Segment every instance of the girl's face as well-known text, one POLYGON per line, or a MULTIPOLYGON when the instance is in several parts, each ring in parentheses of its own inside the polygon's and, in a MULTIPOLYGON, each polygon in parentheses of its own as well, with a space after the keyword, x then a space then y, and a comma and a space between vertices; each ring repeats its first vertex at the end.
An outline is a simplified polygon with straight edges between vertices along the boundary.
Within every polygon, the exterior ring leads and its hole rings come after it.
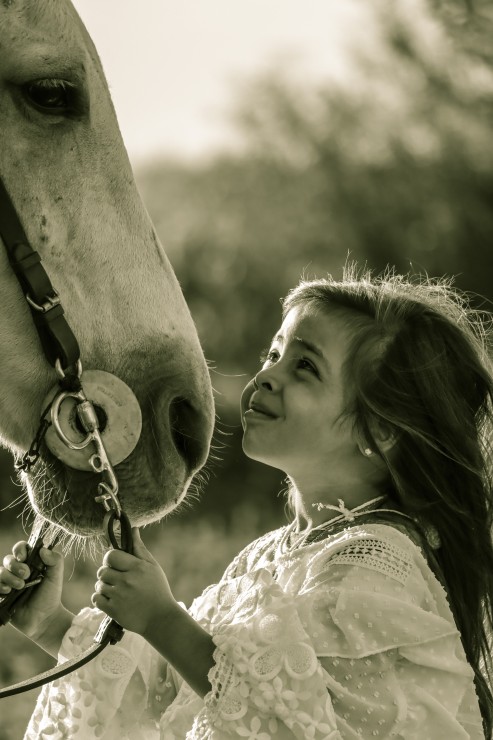
POLYGON ((296 481, 317 484, 317 479, 323 481, 345 468, 355 456, 360 456, 350 422, 338 419, 345 402, 345 386, 342 369, 347 349, 347 338, 340 318, 329 313, 298 307, 291 310, 273 340, 261 369, 257 376, 258 389, 255 389, 253 379, 244 389, 241 401, 242 422, 244 430, 243 447, 245 454, 251 458, 282 470, 296 481))

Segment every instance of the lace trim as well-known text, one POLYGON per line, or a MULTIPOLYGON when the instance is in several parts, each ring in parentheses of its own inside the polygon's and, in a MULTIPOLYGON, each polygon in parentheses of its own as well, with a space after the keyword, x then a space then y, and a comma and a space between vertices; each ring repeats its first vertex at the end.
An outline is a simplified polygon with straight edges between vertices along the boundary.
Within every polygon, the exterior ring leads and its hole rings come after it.
POLYGON ((211 684, 211 690, 205 698, 205 705, 211 719, 218 714, 220 706, 221 712, 232 718, 240 712, 240 716, 246 712, 246 707, 237 706, 231 689, 236 684, 234 666, 220 649, 216 648, 213 656, 215 662, 208 675, 209 680, 211 684))
POLYGON ((375 570, 396 580, 405 585, 412 569, 412 564, 406 551, 394 544, 377 538, 365 538, 365 539, 351 542, 342 549, 330 557, 323 570, 336 564, 357 565, 375 570))
POLYGON ((241 719, 246 713, 248 708, 246 697, 240 697, 232 689, 237 685, 238 681, 232 664, 220 649, 216 647, 213 658, 215 662, 208 675, 211 686, 211 690, 204 699, 204 707, 195 718, 192 730, 187 736, 196 740, 206 740, 213 737, 213 726, 222 726, 221 715, 227 720, 241 719))

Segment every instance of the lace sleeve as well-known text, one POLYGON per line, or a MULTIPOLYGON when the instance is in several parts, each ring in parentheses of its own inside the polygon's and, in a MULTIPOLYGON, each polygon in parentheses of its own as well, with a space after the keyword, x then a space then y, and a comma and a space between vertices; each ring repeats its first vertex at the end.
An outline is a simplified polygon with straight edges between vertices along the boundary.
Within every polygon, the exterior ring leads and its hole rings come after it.
POLYGON ((220 583, 210 587, 193 604, 189 613, 213 636, 215 664, 209 674, 212 689, 203 701, 183 682, 176 699, 161 718, 161 740, 226 740, 234 737, 266 740, 365 738, 434 738, 484 740, 472 672, 467 663, 445 594, 417 548, 400 533, 385 532, 386 527, 349 532, 327 543, 317 543, 264 566, 246 568, 253 561, 234 565, 220 583))
POLYGON ((216 645, 214 666, 209 674, 212 690, 205 698, 204 705, 195 720, 191 736, 195 740, 229 737, 255 738, 259 740, 296 738, 318 740, 339 740, 335 717, 321 667, 311 642, 299 619, 292 598, 286 595, 266 570, 258 569, 254 577, 247 575, 228 583, 228 593, 218 593, 219 609, 211 624, 212 635, 216 645))
POLYGON ((310 635, 325 674, 341 732, 350 731, 365 737, 413 737, 482 738, 481 720, 474 689, 473 672, 466 660, 459 635, 444 590, 428 566, 420 550, 403 534, 376 525, 360 533, 353 533, 332 548, 318 551, 308 566, 305 581, 297 600, 298 612, 310 635), (467 725, 469 735, 464 734, 467 725))
MULTIPOLYGON (((156 720, 147 712, 148 696, 152 683, 153 662, 156 654, 139 635, 126 631, 121 642, 116 645, 106 647, 100 655, 77 671, 44 686, 38 698, 36 706, 25 734, 25 740, 37 740, 42 737, 69 738, 73 740, 86 740, 90 738, 103 738, 107 740, 123 740, 128 737, 134 740, 151 740, 159 737, 156 720)), ((90 646, 99 625, 105 615, 97 609, 84 608, 74 619, 62 642, 59 657, 60 664, 79 654, 90 646)))

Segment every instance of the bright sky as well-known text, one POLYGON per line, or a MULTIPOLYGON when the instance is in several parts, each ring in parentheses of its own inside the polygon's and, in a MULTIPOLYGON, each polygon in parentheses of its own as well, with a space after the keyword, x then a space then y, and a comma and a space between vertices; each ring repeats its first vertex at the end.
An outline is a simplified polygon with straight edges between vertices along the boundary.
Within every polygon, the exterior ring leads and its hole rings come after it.
POLYGON ((331 74, 337 77, 344 73, 343 50, 349 29, 359 28, 363 32, 361 15, 355 23, 356 6, 361 10, 361 0, 73 0, 98 49, 106 74, 129 155, 134 164, 163 152, 188 157, 204 155, 235 141, 227 123, 227 111, 239 79, 272 65, 274 61, 293 55, 309 77, 331 74))

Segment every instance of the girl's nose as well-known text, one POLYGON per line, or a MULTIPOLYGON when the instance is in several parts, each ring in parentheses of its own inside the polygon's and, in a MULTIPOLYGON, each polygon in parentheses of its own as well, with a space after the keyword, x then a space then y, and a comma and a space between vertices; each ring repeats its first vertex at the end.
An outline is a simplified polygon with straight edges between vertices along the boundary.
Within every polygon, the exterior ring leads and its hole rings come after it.
POLYGON ((253 381, 255 389, 261 389, 266 390, 271 392, 275 391, 279 387, 280 383, 276 375, 273 371, 273 367, 274 366, 262 369, 258 372, 253 381))

